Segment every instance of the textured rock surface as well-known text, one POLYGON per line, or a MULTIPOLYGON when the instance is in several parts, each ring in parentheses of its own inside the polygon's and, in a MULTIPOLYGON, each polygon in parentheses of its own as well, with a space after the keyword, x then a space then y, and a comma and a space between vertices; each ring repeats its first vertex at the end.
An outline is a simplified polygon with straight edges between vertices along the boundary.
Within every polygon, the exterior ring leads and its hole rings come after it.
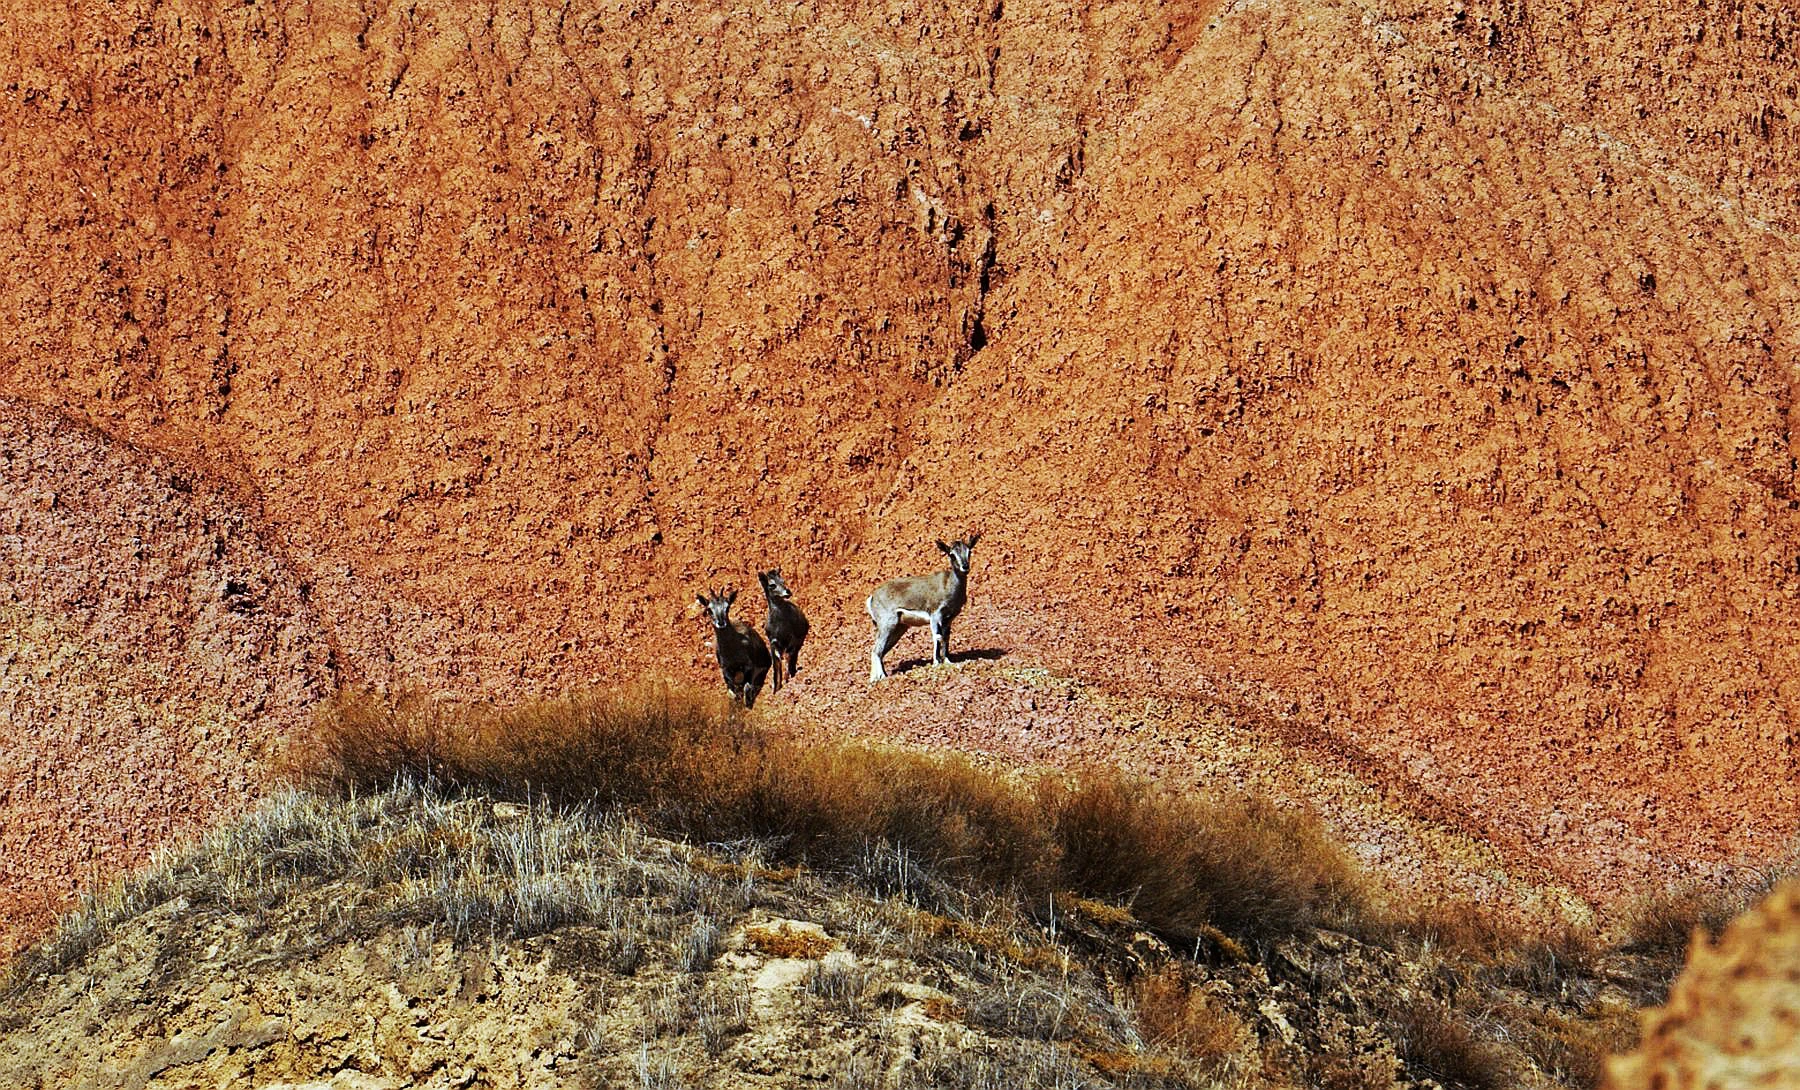
POLYGON ((0 946, 8 946, 51 915, 77 886, 143 860, 172 834, 203 828, 242 804, 286 732, 305 725, 310 706, 331 690, 329 647, 291 568, 257 539, 245 496, 208 485, 195 468, 132 449, 51 413, 0 398, 0 922, 0 946))
MULTIPOLYGON (((1169 949, 1131 927, 1066 929, 1082 946, 1056 945, 1004 902, 966 902, 975 918, 937 916, 900 897, 879 898, 854 882, 714 855, 579 808, 513 807, 509 817, 480 799, 429 798, 411 790, 334 803, 286 796, 241 824, 222 822, 193 853, 139 873, 139 894, 114 902, 77 957, 45 961, 0 1006, 0 1084, 14 1090, 108 1087, 183 1088, 310 1086, 386 1090, 418 1086, 787 1088, 826 1085, 848 1072, 865 1086, 1091 1086, 1093 1052, 1169 1062, 1148 1049, 1109 990, 1110 971, 1143 944, 1161 969, 1169 949), (1020 998, 1054 1005, 1018 1015, 1020 998)), ((1223 986, 1237 1013, 1278 999, 1296 1021, 1312 998, 1245 971, 1223 986)), ((1386 981, 1399 959, 1371 954, 1357 966, 1388 991, 1423 984, 1423 971, 1386 981)), ((1250 1063, 1258 1046, 1236 1013, 1220 1012, 1236 1050, 1250 1063)), ((1347 1027, 1312 1033, 1307 1043, 1339 1045, 1347 1027)))
MULTIPOLYGON (((501 696, 709 668, 689 591, 779 561, 815 620, 811 661, 791 699, 819 714, 862 696, 862 597, 873 578, 936 564, 931 537, 986 528, 959 644, 1099 686, 1120 705, 1166 715, 1170 776, 1213 774, 1181 724, 1220 692, 1278 715, 1286 731, 1401 801, 1600 895, 1645 873, 1766 855, 1793 833, 1800 534, 1789 426, 1800 337, 1800 185, 1793 10, 1739 2, 1294 2, 938 5, 470 4, 242 6, 140 1, 62 10, 14 3, 0 19, 0 391, 236 481, 294 569, 348 680, 501 696)), ((917 727, 939 741, 1010 751, 1021 726, 984 710, 1021 692, 1006 680, 917 727)), ((32 754, 51 751, 74 694, 8 728, 32 754)), ((55 535, 20 544, 36 567, 68 555, 55 535)), ((37 840, 61 874, 80 844, 37 840)))
POLYGON ((1753 910, 1736 919, 1715 943, 1696 942, 1665 1006, 1644 1016, 1642 1043, 1633 1055, 1613 1061, 1607 1085, 1613 1090, 1746 1090, 1800 1085, 1800 884, 1788 883, 1753 910))
POLYGON ((1415 946, 1401 951, 1318 928, 1243 946, 1218 933, 1219 958, 1178 953, 1119 905, 1058 895, 1054 918, 1003 895, 936 878, 914 860, 877 849, 830 871, 768 866, 774 842, 736 841, 721 854, 576 805, 507 806, 409 788, 341 801, 281 793, 245 818, 220 823, 194 848, 133 875, 98 911, 27 954, 0 1010, 0 1085, 21 1090, 124 1086, 152 1088, 497 1086, 882 1087, 1310 1087, 1348 1085, 1424 1090, 1443 1086, 1444 1053, 1413 1044, 1432 1025, 1442 1034, 1492 1033, 1475 1051, 1491 1085, 1554 1087, 1593 1036, 1599 977, 1529 992, 1479 972, 1481 963, 1415 946))
MULTIPOLYGON (((133 922, 86 967, 53 980, 43 996, 31 995, 25 1025, 0 1025, 9 1047, 0 1071, 19 1090, 117 1085, 174 1088, 314 1086, 334 1090, 391 1090, 420 1085, 505 1085, 536 1088, 631 1084, 645 1068, 672 1084, 677 1071, 701 1077, 685 1086, 807 1086, 865 1054, 945 1053, 996 1042, 907 1009, 914 1020, 851 1018, 808 994, 807 978, 820 962, 733 953, 695 973, 655 963, 629 975, 609 971, 592 952, 607 936, 597 928, 568 928, 552 936, 461 948, 427 928, 406 927, 355 942, 318 940, 315 920, 277 922, 300 930, 247 940, 229 918, 193 925, 172 905, 133 922), (71 997, 85 986, 92 1001, 85 1013, 71 997), (259 954, 250 968, 237 959, 259 954)), ((349 902, 364 891, 331 887, 327 892, 349 902)), ((330 914, 316 903, 305 905, 316 916, 330 914)))

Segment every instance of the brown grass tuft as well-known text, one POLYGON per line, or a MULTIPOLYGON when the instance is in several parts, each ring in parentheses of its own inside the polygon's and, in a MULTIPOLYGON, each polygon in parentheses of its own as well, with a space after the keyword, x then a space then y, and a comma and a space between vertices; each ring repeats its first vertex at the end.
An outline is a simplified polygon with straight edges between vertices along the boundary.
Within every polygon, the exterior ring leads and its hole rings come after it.
POLYGON ((1199 937, 1212 945, 1228 963, 1241 964, 1249 963, 1252 959, 1244 947, 1214 927, 1207 925, 1199 929, 1199 937))
POLYGON ((1116 773, 1075 778, 1005 778, 957 758, 848 742, 801 745, 747 723, 722 701, 662 685, 611 696, 577 696, 511 708, 449 705, 413 697, 384 701, 354 694, 339 700, 321 720, 293 775, 314 788, 345 794, 379 789, 409 776, 491 797, 627 805, 669 831, 701 839, 773 838, 799 859, 821 864, 853 864, 874 843, 892 843, 939 872, 1025 892, 1039 905, 1061 890, 1124 907, 1145 925, 1184 943, 1221 932, 1246 938, 1278 937, 1323 924, 1355 927, 1366 903, 1356 870, 1313 817, 1250 798, 1192 799, 1116 773))
POLYGON ((1445 1083, 1481 1090, 1509 1090, 1523 1081, 1517 1065, 1509 1052, 1479 1034, 1463 1017, 1437 1000, 1421 997, 1395 1014, 1396 1045, 1401 1058, 1408 1066, 1445 1083))
POLYGON ((1078 1048, 1075 1053, 1101 1074, 1111 1079, 1128 1078, 1146 1078, 1160 1081, 1177 1075, 1176 1066, 1165 1056, 1128 1051, 1078 1048))
POLYGON ((1045 972, 1067 972, 1070 967, 1067 956, 1051 946, 1021 942, 1014 932, 994 925, 950 918, 921 910, 913 914, 912 923, 917 931, 928 938, 952 941, 961 946, 986 951, 1020 967, 1045 972))
POLYGON ((1623 926, 1624 934, 1623 948, 1629 951, 1676 961, 1682 960, 1695 933, 1717 936, 1730 921, 1761 899, 1786 875, 1778 870, 1753 875, 1728 886, 1716 886, 1695 882, 1681 884, 1642 898, 1632 907, 1623 926))
POLYGON ((1511 1004, 1500 1007, 1495 1013, 1508 1027, 1509 1036, 1539 1070, 1569 1087, 1599 1087, 1605 1072, 1606 1058, 1632 1050, 1639 1040, 1637 1009, 1624 1002, 1597 1003, 1576 1013, 1511 1004))
POLYGON ((1126 909, 1097 900, 1062 893, 1057 895, 1055 904, 1066 915, 1078 916, 1097 925, 1119 929, 1138 927, 1138 920, 1126 909))
POLYGON ((834 944, 824 936, 812 931, 794 928, 784 923, 777 927, 753 926, 746 929, 745 936, 746 942, 760 953, 777 958, 819 959, 834 948, 834 944))
POLYGON ((1185 796, 1115 773, 1088 777, 1046 798, 1061 855, 1063 879, 1070 888, 1124 905, 1152 927, 1191 942, 1211 927, 1242 936, 1291 934, 1316 926, 1351 926, 1358 923, 1366 902, 1359 872, 1312 815, 1279 808, 1265 800, 1242 796, 1208 799, 1185 796))
POLYGON ((1251 1051, 1256 1036, 1234 1013, 1224 1008, 1195 984, 1173 963, 1135 982, 1131 989, 1132 1006, 1139 1029, 1156 1048, 1175 1050, 1209 1070, 1221 1067, 1235 1055, 1251 1051))
POLYGON ((1392 924, 1396 930, 1455 954, 1457 959, 1502 982, 1550 1000, 1575 1004, 1596 976, 1603 951, 1599 933, 1591 923, 1560 918, 1529 921, 1490 911, 1476 904, 1435 902, 1420 906, 1392 924))

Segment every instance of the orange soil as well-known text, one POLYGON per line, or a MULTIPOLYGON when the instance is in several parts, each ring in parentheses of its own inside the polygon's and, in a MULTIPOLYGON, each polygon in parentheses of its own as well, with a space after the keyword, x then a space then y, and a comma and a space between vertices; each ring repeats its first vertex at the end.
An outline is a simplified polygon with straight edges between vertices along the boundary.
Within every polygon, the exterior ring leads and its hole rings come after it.
MULTIPOLYGON (((1800 522, 1790 430, 1800 335, 1798 16, 1742 2, 1287 2, 758 5, 463 3, 227 7, 140 0, 68 11, 10 2, 0 17, 0 395, 9 396, 0 495, 2 595, 0 915, 35 927, 95 857, 104 872, 226 805, 256 778, 245 748, 302 720, 307 699, 342 681, 506 698, 657 673, 711 679, 691 591, 780 562, 814 620, 813 663, 784 704, 819 722, 1036 759, 1109 756, 1195 783, 1277 778, 1284 754, 1498 847, 1511 864, 1602 899, 1656 877, 1774 856, 1795 833, 1800 522), (985 529, 959 645, 1000 656, 866 693, 862 595, 878 577, 937 565, 931 538, 985 529), (136 704, 175 724, 204 704, 230 739, 137 741, 136 704), (200 548, 211 534, 272 589, 256 611, 207 596, 234 563, 200 548), (86 718, 119 742, 115 761, 71 760, 70 724, 86 718), (74 607, 149 578, 152 590, 94 621, 74 607), (54 669, 60 647, 156 671, 54 669), (30 497, 52 493, 83 514, 48 519, 30 497), (1261 759, 1221 758, 1226 723, 1261 759), (79 556, 105 577, 48 578, 79 556), (159 485, 168 465, 192 474, 192 494, 159 485)), ((1392 860, 1378 826, 1360 826, 1370 858, 1392 860)))

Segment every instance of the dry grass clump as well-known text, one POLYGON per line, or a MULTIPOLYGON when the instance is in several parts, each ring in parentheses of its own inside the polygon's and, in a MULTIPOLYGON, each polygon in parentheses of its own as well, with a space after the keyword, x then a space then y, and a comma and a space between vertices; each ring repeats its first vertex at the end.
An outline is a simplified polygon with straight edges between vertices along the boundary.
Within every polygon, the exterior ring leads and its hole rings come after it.
POLYGON ((1479 1090, 1509 1090, 1525 1081, 1513 1054, 1473 1028, 1465 1017, 1439 1001, 1422 996, 1413 1003, 1396 1012, 1397 1052, 1407 1065, 1444 1083, 1479 1090))
POLYGON ((621 815, 584 808, 553 809, 543 802, 531 807, 522 821, 496 821, 486 800, 461 798, 402 778, 383 793, 339 800, 295 790, 278 792, 241 820, 215 828, 197 841, 163 855, 149 867, 85 903, 49 941, 23 954, 8 967, 8 989, 70 967, 111 937, 119 924, 177 899, 192 911, 256 912, 306 886, 349 882, 368 894, 342 897, 330 926, 315 935, 320 945, 410 922, 442 927, 452 938, 523 938, 578 924, 601 926, 616 940, 608 956, 626 972, 651 956, 664 956, 695 973, 710 964, 720 942, 719 919, 741 910, 754 899, 754 888, 690 867, 677 846, 653 840, 621 815))
POLYGON ((1279 808, 1267 800, 1244 796, 1199 798, 1181 795, 1113 773, 1085 778, 1071 786, 1044 792, 1061 853, 1061 868, 1069 887, 1106 900, 1129 904, 1133 913, 1159 930, 1190 942, 1214 927, 1239 936, 1283 935, 1322 925, 1357 927, 1365 917, 1366 903, 1361 876, 1340 847, 1311 815, 1279 808))
POLYGON ((1382 1058, 1364 1055, 1339 1055, 1314 1056, 1308 1067, 1304 1084, 1311 1090, 1393 1090, 1395 1079, 1391 1063, 1383 1062, 1382 1058))
POLYGON ((1066 916, 1078 916, 1092 923, 1105 927, 1117 929, 1138 927, 1138 922, 1128 909, 1102 901, 1075 896, 1065 892, 1057 895, 1054 904, 1066 916))
POLYGON ((409 694, 387 699, 356 693, 342 694, 327 708, 309 742, 290 757, 290 776, 304 785, 345 793, 379 791, 403 777, 503 799, 566 802, 601 800, 622 805, 654 807, 661 815, 686 825, 705 826, 715 811, 725 819, 744 811, 749 784, 741 769, 760 766, 761 736, 733 725, 727 704, 668 686, 628 693, 563 699, 503 707, 446 703, 409 694))
POLYGON ((1571 917, 1569 909, 1540 908, 1534 919, 1469 901, 1425 900, 1389 917, 1388 932, 1393 935, 1404 935, 1484 964, 1513 965, 1518 973, 1530 972, 1529 966, 1538 965, 1545 976, 1591 973, 1602 951, 1601 937, 1592 919, 1571 917))
POLYGON ((1678 968, 1695 933, 1717 936, 1732 920, 1768 895, 1778 883, 1800 872, 1800 865, 1792 861, 1769 869, 1747 871, 1724 885, 1688 881, 1643 897, 1631 907, 1623 925, 1623 949, 1669 962, 1678 968))
POLYGON ((1175 1051, 1213 1071, 1224 1067, 1236 1056, 1251 1053, 1257 1041, 1253 1032, 1239 1017, 1195 985, 1194 981, 1173 963, 1134 982, 1131 990, 1132 1008, 1138 1026, 1152 1045, 1175 1051))
POLYGON ((1068 956, 1058 949, 1036 940, 1036 936, 1021 935, 1011 919, 1002 924, 989 920, 974 920, 957 916, 947 916, 920 909, 911 914, 907 925, 913 936, 912 949, 926 949, 935 943, 967 956, 986 953, 1012 964, 1044 972, 1068 971, 1068 956))
POLYGON ((817 932, 796 928, 784 922, 777 926, 754 925, 745 930, 746 944, 760 953, 777 958, 820 959, 833 948, 832 940, 817 932))
POLYGON ((109 941, 122 921, 132 919, 170 900, 174 895, 174 887, 159 867, 97 893, 84 893, 73 911, 63 917, 56 932, 47 940, 18 954, 0 975, 0 998, 13 995, 30 981, 44 975, 60 972, 77 963, 109 941))
MULTIPOLYGON (((903 878, 901 897, 872 897, 858 879, 813 871, 795 873, 791 882, 765 884, 764 845, 740 842, 707 849, 659 838, 622 812, 536 802, 520 811, 404 779, 378 794, 331 798, 290 790, 191 845, 107 901, 109 916, 40 950, 28 974, 45 978, 114 936, 136 915, 175 960, 156 980, 200 979, 219 971, 192 950, 228 951, 229 962, 273 974, 347 942, 413 950, 412 958, 373 958, 369 963, 403 981, 443 938, 463 952, 531 941, 531 956, 500 959, 516 965, 545 958, 595 991, 572 1038, 585 1063, 607 1069, 607 1084, 680 1086, 713 1064, 728 1065, 742 1037, 753 1054, 779 1040, 753 1002, 755 966, 716 964, 725 936, 743 928, 746 951, 816 959, 794 990, 804 1016, 831 1040, 862 1036, 869 1044, 846 1064, 838 1085, 940 1087, 1197 1087, 1180 1062, 1146 1047, 1101 974, 1084 967, 1029 918, 1009 893, 931 875, 898 851, 870 852, 868 865, 903 878), (889 1013, 913 1001, 952 1039, 974 1044, 954 1047, 889 1013), (765 910, 819 923, 820 929, 748 922, 765 910), (630 1036, 610 1039, 602 1010, 620 1010, 630 1036), (906 899, 916 892, 940 911, 927 912, 906 899), (1082 1057, 1116 1058, 1111 1068, 1082 1057)), ((44 979, 37 996, 59 987, 44 979)))
POLYGON ((1166 1056, 1133 1051, 1107 1051, 1088 1049, 1077 1049, 1076 1054, 1093 1066, 1098 1072, 1111 1078, 1151 1079, 1159 1082, 1178 1078, 1180 1067, 1166 1056))
MULTIPOLYGON (((1452 1086, 1595 1085, 1608 1051, 1629 1043, 1633 1027, 1626 973, 1651 982, 1696 925, 1715 927, 1767 886, 1677 891, 1644 905, 1621 951, 1605 949, 1592 925, 1547 908, 1535 924, 1458 905, 1378 910, 1356 870, 1314 819, 1251 798, 1187 798, 1113 772, 1071 777, 995 775, 958 759, 848 742, 804 745, 746 722, 722 702, 665 688, 502 709, 348 697, 325 716, 293 774, 321 793, 287 791, 83 906, 55 938, 14 963, 11 987, 78 962, 126 919, 177 900, 181 914, 254 919, 299 890, 330 906, 317 925, 290 929, 313 948, 398 928, 421 928, 462 942, 513 941, 573 927, 548 944, 628 991, 652 1037, 683 1040, 689 1065, 734 1049, 752 1017, 747 995, 713 986, 744 961, 718 955, 741 926, 744 953, 815 961, 800 987, 811 1015, 879 1041, 846 1060, 838 1086, 892 1084, 884 1011, 907 1006, 986 1043, 962 1055, 909 1054, 903 1084, 923 1086, 1388 1086, 1395 1075, 1452 1086), (821 929, 749 921, 802 912, 821 929)), ((644 1052, 639 1081, 672 1086, 682 1073, 644 1052)))
POLYGON ((241 821, 214 829, 194 844, 158 850, 149 865, 102 891, 83 895, 75 911, 64 917, 51 939, 20 954, 7 967, 6 977, 0 980, 0 995, 10 994, 34 978, 68 968, 111 939, 119 924, 178 898, 201 904, 256 902, 277 882, 342 871, 357 854, 355 831, 337 821, 330 805, 301 791, 280 792, 241 821))
POLYGON ((814 963, 809 970, 805 983, 806 992, 845 1012, 854 1012, 861 1009, 860 1001, 871 980, 870 972, 852 961, 836 959, 824 959, 814 963))
POLYGON ((1040 904, 1060 889, 1126 905, 1145 925, 1186 943, 1216 930, 1247 938, 1277 937, 1322 924, 1354 927, 1364 914, 1364 895, 1354 866, 1314 819, 1257 799, 1191 799, 1115 773, 1076 778, 1006 778, 956 758, 853 743, 798 744, 746 722, 722 702, 664 686, 617 695, 576 697, 510 708, 454 706, 416 698, 345 697, 323 719, 297 770, 301 781, 341 794, 376 789, 413 775, 457 791, 632 807, 663 829, 700 839, 773 838, 795 859, 856 868, 874 844, 894 845, 938 871, 1024 892, 1040 904))
POLYGON ((1638 1009, 1620 1001, 1589 1005, 1578 1013, 1539 1009, 1513 1003, 1494 1012, 1507 1026, 1508 1038, 1517 1042, 1522 1051, 1541 1072, 1569 1087, 1598 1087, 1602 1082, 1607 1057, 1632 1050, 1639 1038, 1638 1009))
POLYGON ((751 999, 742 989, 733 989, 724 994, 710 993, 704 996, 698 1005, 699 1013, 697 1023, 702 1039, 703 1048, 709 1056, 716 1057, 723 1053, 734 1038, 748 1032, 750 1025, 751 999))
MULTIPOLYGON (((922 1043, 915 1061, 904 1071, 895 1090, 1085 1090, 1098 1086, 1117 1086, 1138 1088, 1183 1087, 1189 1084, 1157 1078, 1132 1077, 1136 1072, 1111 1075, 1101 1082, 1095 1079, 1096 1068, 1086 1057, 1059 1046, 1032 1043, 1008 1048, 990 1047, 978 1049, 952 1047, 935 1038, 922 1043)), ((879 1073, 905 1045, 890 1045, 872 1069, 879 1073)), ((871 1081, 838 1085, 879 1088, 888 1084, 877 1077, 871 1081)))
POLYGON ((691 973, 703 972, 710 969, 720 950, 722 932, 716 920, 703 916, 694 922, 679 944, 677 962, 681 971, 691 973))
POLYGON ((1543 1002, 1567 1008, 1580 1008, 1591 1002, 1600 990, 1608 952, 1593 921, 1555 913, 1531 921, 1496 913, 1476 904, 1426 903, 1391 922, 1391 938, 1399 938, 1399 945, 1432 962, 1454 962, 1458 976, 1474 977, 1496 989, 1515 989, 1543 1002))
POLYGON ((982 989, 964 1009, 964 1020, 969 1024, 1009 1036, 1044 1041, 1059 1041, 1071 1039, 1083 1028, 1085 1020, 1070 991, 1024 974, 1009 974, 998 978, 982 989))
POLYGON ((1439 997, 1423 995, 1381 1011, 1402 1059, 1409 1068, 1446 1082, 1480 1088, 1523 1085, 1528 1067, 1561 1086, 1596 1087, 1607 1055, 1634 1042, 1635 1022, 1601 1001, 1601 994, 1617 983, 1616 960, 1592 922, 1546 906, 1535 922, 1468 904, 1426 903, 1391 921, 1394 944, 1428 969, 1435 980, 1453 982, 1439 997))

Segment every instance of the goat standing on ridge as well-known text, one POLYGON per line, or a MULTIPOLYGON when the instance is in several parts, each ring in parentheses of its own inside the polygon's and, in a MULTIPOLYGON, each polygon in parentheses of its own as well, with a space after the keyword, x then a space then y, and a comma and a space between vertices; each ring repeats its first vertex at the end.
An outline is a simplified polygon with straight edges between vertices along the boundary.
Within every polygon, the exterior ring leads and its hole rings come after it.
POLYGON ((729 618, 729 610, 736 597, 736 590, 727 588, 723 593, 709 591, 708 595, 697 595, 698 602, 709 612, 714 630, 716 655, 727 689, 748 708, 753 707, 756 696, 762 688, 771 664, 769 649, 762 638, 752 627, 729 618))
POLYGON ((930 625, 933 641, 933 664, 948 664, 951 623, 961 610, 966 600, 970 553, 981 535, 973 532, 967 538, 947 545, 940 540, 935 545, 949 557, 950 569, 926 575, 892 579, 878 586, 864 604, 877 631, 871 655, 871 683, 885 678, 884 659, 907 627, 930 625))
POLYGON ((759 572, 758 577, 768 602, 768 612, 764 627, 773 657, 774 691, 779 692, 784 680, 784 664, 787 680, 798 673, 798 654, 809 630, 809 623, 803 612, 793 601, 792 593, 783 579, 779 567, 766 572, 759 572))

